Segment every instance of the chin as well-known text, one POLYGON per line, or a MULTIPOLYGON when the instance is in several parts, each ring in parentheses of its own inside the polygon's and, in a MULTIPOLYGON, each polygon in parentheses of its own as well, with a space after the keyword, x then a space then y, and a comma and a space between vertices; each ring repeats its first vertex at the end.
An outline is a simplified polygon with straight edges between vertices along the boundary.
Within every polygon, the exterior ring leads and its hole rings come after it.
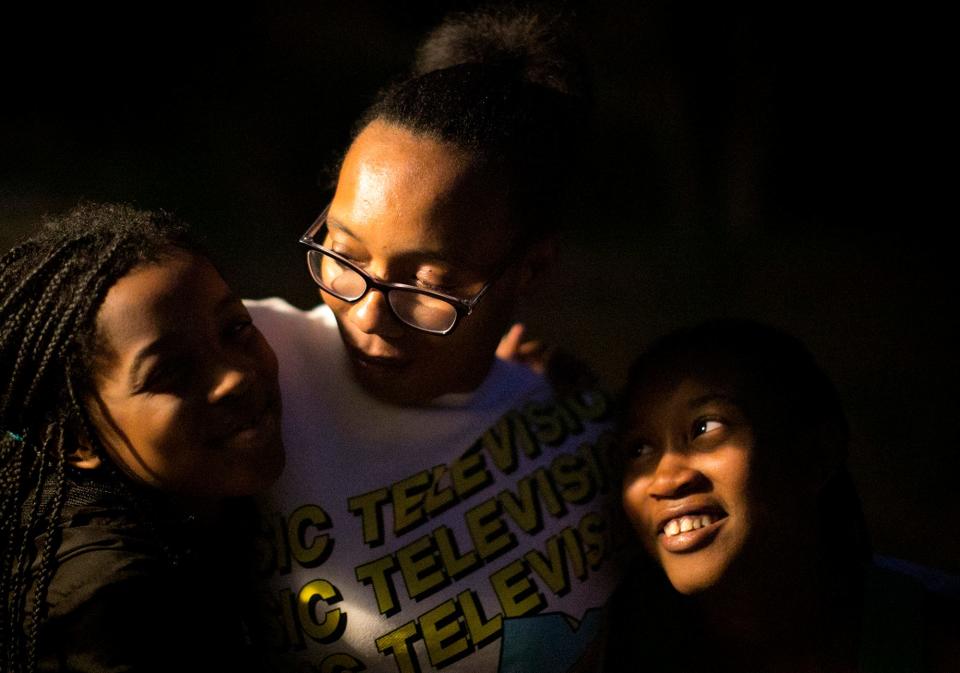
POLYGON ((415 385, 407 383, 406 385, 393 383, 388 384, 378 381, 372 381, 362 376, 358 375, 357 379, 364 391, 379 401, 396 406, 415 406, 427 404, 440 394, 430 394, 430 391, 424 391, 415 385))
POLYGON ((352 369, 355 379, 366 393, 380 401, 390 404, 402 406, 425 404, 442 393, 417 384, 409 372, 387 371, 383 368, 363 364, 354 361, 352 369))
POLYGON ((691 555, 690 557, 680 560, 675 559, 667 563, 661 561, 666 575, 674 589, 684 595, 696 595, 710 590, 721 584, 726 574, 728 564, 717 559, 701 558, 691 555))
POLYGON ((668 571, 667 576, 671 584, 675 590, 684 595, 693 596, 707 591, 716 586, 719 579, 708 573, 691 573, 687 572, 683 573, 676 572, 672 573, 668 571))
POLYGON ((216 495, 220 497, 237 497, 254 496, 260 494, 273 484, 279 477, 285 465, 285 452, 282 444, 279 440, 275 445, 261 449, 260 455, 255 458, 248 458, 243 470, 227 480, 216 495))

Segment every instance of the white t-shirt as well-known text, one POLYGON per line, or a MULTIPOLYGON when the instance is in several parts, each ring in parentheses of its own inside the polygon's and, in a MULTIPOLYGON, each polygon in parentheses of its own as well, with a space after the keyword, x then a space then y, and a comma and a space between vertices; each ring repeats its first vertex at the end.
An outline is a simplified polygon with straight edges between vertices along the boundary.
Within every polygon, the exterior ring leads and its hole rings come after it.
POLYGON ((278 299, 246 302, 255 322, 278 354, 284 411, 283 431, 288 459, 281 478, 263 501, 272 540, 267 560, 276 642, 291 670, 404 672, 441 670, 462 673, 580 670, 594 654, 604 604, 616 580, 610 549, 608 503, 618 500, 611 486, 608 460, 610 403, 604 394, 592 391, 556 401, 545 380, 525 367, 498 360, 483 383, 473 393, 444 396, 423 407, 398 407, 371 398, 354 381, 332 312, 325 305, 305 313, 278 299))

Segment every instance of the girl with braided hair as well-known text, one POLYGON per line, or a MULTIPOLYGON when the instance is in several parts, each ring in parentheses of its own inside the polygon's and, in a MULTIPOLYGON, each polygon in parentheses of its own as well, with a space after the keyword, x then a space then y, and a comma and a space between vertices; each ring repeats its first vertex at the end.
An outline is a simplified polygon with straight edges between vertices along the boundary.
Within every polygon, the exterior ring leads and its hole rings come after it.
POLYGON ((236 536, 245 535, 242 498, 266 487, 282 470, 283 451, 279 433, 280 406, 275 356, 243 306, 181 224, 167 214, 144 212, 126 206, 85 204, 47 225, 0 260, 0 546, 2 550, 0 640, 0 667, 3 671, 202 670, 248 668, 237 610, 242 559, 227 557, 226 549, 245 549, 236 536), (214 560, 219 563, 215 606, 208 600, 214 560))

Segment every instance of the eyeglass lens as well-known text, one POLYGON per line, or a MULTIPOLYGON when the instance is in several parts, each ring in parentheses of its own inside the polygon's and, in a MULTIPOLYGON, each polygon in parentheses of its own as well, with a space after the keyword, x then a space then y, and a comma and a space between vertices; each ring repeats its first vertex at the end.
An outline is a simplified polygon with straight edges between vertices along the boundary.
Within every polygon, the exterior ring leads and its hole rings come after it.
POLYGON ((366 280, 352 269, 334 258, 323 254, 317 251, 310 251, 309 256, 311 273, 316 281, 323 287, 339 297, 347 301, 354 301, 363 296, 367 288, 366 280))
MULTIPOLYGON (((451 328, 457 319, 457 311, 450 303, 415 291, 400 289, 391 289, 386 294, 391 307, 400 320, 414 327, 433 332, 445 332, 451 328)), ((345 301, 355 301, 361 298, 367 290, 367 280, 361 275, 335 258, 316 250, 308 251, 308 263, 311 274, 316 282, 324 289, 345 301)))

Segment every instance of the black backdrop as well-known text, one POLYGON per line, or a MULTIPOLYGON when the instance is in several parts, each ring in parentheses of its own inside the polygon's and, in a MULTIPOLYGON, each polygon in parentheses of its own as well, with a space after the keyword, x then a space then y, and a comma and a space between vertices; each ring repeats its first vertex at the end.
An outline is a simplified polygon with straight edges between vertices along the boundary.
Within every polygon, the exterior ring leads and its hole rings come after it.
MULTIPOLYGON (((855 433, 852 462, 877 550, 960 571, 954 388, 958 375, 955 272, 946 201, 945 126, 938 93, 949 85, 939 66, 939 20, 919 9, 882 15, 815 2, 776 3, 777 11, 744 5, 622 1, 605 3, 567 2, 577 14, 595 85, 596 120, 559 266, 523 307, 523 316, 535 333, 585 356, 614 388, 622 384, 625 365, 651 338, 678 326, 717 315, 742 315, 772 322, 803 338, 839 384, 855 433)), ((235 3, 219 10, 146 2, 97 9, 45 6, 1 17, 0 246, 4 251, 44 213, 61 211, 81 198, 130 201, 144 207, 172 209, 206 233, 235 286, 246 296, 281 295, 304 307, 316 299, 295 240, 325 203, 328 170, 348 142, 351 124, 379 86, 406 69, 418 38, 450 8, 470 8, 471 2, 400 3, 370 0, 311 1, 235 3)))

